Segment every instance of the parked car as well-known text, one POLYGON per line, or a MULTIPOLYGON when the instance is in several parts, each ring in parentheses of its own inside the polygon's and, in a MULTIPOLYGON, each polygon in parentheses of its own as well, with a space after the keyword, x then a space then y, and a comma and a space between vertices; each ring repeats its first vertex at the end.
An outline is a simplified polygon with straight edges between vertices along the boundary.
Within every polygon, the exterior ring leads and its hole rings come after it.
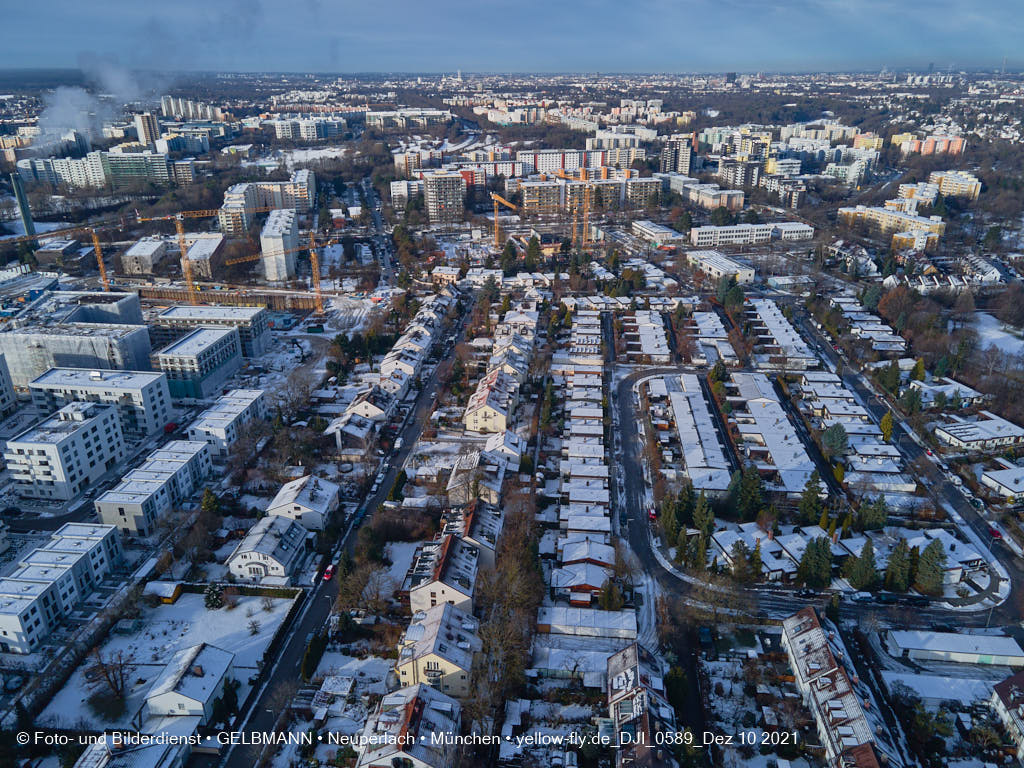
POLYGON ((989 526, 988 531, 989 535, 995 540, 1003 540, 1003 534, 998 529, 993 526, 989 526))
POLYGON ((330 581, 334 575, 335 569, 335 564, 330 564, 324 569, 323 580, 326 581, 330 581))

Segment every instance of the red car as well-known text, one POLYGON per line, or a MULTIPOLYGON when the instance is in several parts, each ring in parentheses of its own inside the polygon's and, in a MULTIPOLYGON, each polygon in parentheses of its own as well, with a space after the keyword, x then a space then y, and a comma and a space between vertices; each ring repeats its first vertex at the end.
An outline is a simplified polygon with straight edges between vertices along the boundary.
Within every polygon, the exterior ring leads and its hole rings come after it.
POLYGON ((323 581, 330 581, 334 574, 335 570, 334 564, 329 564, 326 568, 323 574, 323 581))
POLYGON ((648 509, 649 520, 654 520, 658 517, 657 516, 656 510, 652 507, 648 509))
POLYGON ((996 540, 1002 540, 1003 536, 1001 532, 997 529, 995 527, 989 526, 988 531, 991 537, 996 540))

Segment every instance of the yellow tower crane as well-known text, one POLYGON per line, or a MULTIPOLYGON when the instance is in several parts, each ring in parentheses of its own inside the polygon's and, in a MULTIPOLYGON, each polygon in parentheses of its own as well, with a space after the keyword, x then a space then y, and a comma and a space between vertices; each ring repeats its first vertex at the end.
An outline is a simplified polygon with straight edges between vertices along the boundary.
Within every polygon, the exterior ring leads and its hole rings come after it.
POLYGON ((499 204, 504 206, 518 213, 520 208, 494 192, 490 195, 494 205, 494 246, 496 250, 500 250, 502 246, 500 238, 500 231, 498 218, 499 216, 499 204))
MULTIPOLYGON (((189 218, 207 218, 219 216, 220 209, 201 209, 203 210, 181 211, 176 213, 153 217, 141 217, 136 211, 136 218, 138 222, 168 221, 173 220, 175 224, 177 238, 181 256, 181 263, 183 275, 186 285, 188 300, 189 304, 194 305, 198 304, 198 291, 194 281, 191 262, 188 256, 184 228, 184 219, 189 218)), ((246 213, 255 213, 268 212, 275 209, 271 207, 261 207, 259 208, 246 209, 246 213)))
POLYGON ((98 229, 116 224, 116 221, 106 221, 87 226, 70 227, 32 235, 21 236, 2 241, 8 243, 16 243, 32 241, 38 241, 44 237, 49 238, 82 233, 86 233, 90 235, 97 263, 101 284, 104 291, 111 291, 111 284, 105 266, 101 243, 98 234, 98 229))
MULTIPOLYGON (((281 255, 309 250, 312 275, 312 286, 315 296, 316 316, 323 315, 323 303, 319 262, 319 257, 317 253, 317 247, 325 248, 338 242, 337 238, 331 238, 318 247, 315 241, 316 233, 310 230, 309 235, 310 240, 308 245, 271 252, 275 255, 281 255)), ((259 252, 225 260, 224 265, 228 266, 260 260, 264 254, 259 252)))

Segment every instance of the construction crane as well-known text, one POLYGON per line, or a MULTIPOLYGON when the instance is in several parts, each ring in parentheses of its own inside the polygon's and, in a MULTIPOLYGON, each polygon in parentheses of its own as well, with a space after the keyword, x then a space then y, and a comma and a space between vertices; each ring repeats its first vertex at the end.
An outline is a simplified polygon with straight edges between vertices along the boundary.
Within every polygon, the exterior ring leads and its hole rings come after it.
POLYGON ((589 236, 590 238, 589 227, 590 199, 591 185, 587 183, 584 187, 583 216, 582 246, 585 250, 589 244, 589 236))
MULTIPOLYGON (((181 255, 181 263, 183 275, 186 284, 187 294, 189 304, 194 305, 198 304, 198 290, 194 281, 191 262, 188 256, 188 250, 185 239, 184 222, 185 218, 207 218, 219 216, 220 209, 202 209, 189 211, 180 211, 176 213, 153 217, 141 217, 136 210, 136 218, 138 222, 174 221, 179 248, 181 255)), ((253 213, 268 212, 275 209, 271 207, 261 207, 259 208, 246 208, 246 213, 253 213)))
MULTIPOLYGON (((323 315, 323 301, 320 280, 320 272, 319 257, 317 253, 317 247, 325 248, 336 243, 337 239, 332 238, 319 247, 315 243, 315 232, 309 231, 309 245, 281 250, 275 250, 270 253, 274 255, 281 255, 303 251, 309 251, 312 274, 312 283, 315 299, 315 315, 318 317, 323 315)), ((265 255, 261 253, 255 253, 226 260, 224 264, 228 266, 260 260, 265 255)))
POLYGON ((319 259, 316 250, 315 235, 311 230, 310 235, 309 255, 311 267, 312 285, 314 290, 315 304, 315 308, 314 317, 321 318, 324 314, 320 280, 320 272, 319 259))
POLYGON ((499 204, 504 206, 518 213, 520 208, 494 192, 490 195, 494 205, 494 246, 496 250, 500 250, 502 246, 500 238, 500 231, 498 218, 499 216, 499 204))
POLYGON ((105 266, 101 243, 96 229, 106 226, 110 226, 121 222, 110 220, 98 222, 94 225, 65 228, 44 233, 39 233, 7 239, 5 243, 16 243, 34 241, 38 242, 42 237, 50 238, 81 233, 86 233, 90 235, 97 262, 101 284, 104 291, 111 291, 111 284, 105 266))

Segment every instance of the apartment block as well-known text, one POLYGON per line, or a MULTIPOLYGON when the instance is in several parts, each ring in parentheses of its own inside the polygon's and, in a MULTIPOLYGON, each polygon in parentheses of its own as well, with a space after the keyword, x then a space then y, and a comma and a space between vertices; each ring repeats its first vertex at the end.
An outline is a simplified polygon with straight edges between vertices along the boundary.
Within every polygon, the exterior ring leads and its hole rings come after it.
POLYGON ((711 225, 691 228, 690 233, 690 244, 702 248, 713 248, 730 245, 749 245, 767 243, 772 239, 773 225, 769 224, 736 224, 738 225, 715 226, 711 225))
POLYGON ((100 581, 121 561, 123 551, 114 526, 79 523, 67 523, 52 534, 50 540, 24 557, 17 570, 0 580, 0 652, 27 654, 37 650, 43 640, 76 605, 93 592, 100 581))
POLYGON ((166 374, 171 395, 176 398, 206 398, 214 395, 227 380, 240 368, 242 358, 240 337, 236 327, 199 327, 154 355, 154 361, 157 367, 166 374))
POLYGON ((944 196, 952 196, 963 197, 973 200, 977 200, 981 192, 981 181, 973 174, 963 171, 950 171, 933 171, 929 176, 929 182, 938 185, 938 191, 944 196))
POLYGON ((20 495, 27 498, 62 501, 68 501, 76 497, 125 458, 126 448, 116 407, 106 404, 73 402, 65 406, 39 424, 22 432, 7 442, 4 457, 20 495))
POLYGON ((466 182, 462 175, 456 172, 440 171, 424 177, 424 197, 429 220, 433 224, 452 225, 462 222, 464 214, 464 203, 466 192, 466 182))
POLYGON ((203 441, 209 445, 211 456, 216 460, 222 460, 228 456, 232 445, 241 438, 248 426, 255 421, 268 419, 269 408, 263 390, 233 390, 219 398, 211 407, 206 410, 189 426, 188 435, 189 441, 203 441))
POLYGON ((268 282, 282 282, 293 278, 296 273, 296 256, 299 245, 297 213, 293 209, 274 209, 269 215, 261 231, 260 242, 264 275, 268 282))
POLYGON ((717 281, 724 277, 734 278, 738 284, 748 284, 754 282, 755 272, 754 268, 733 259, 718 251, 712 250, 688 251, 685 256, 689 264, 704 274, 717 281))
POLYGON ((138 438, 158 434, 174 417, 167 377, 164 373, 143 371, 110 371, 73 368, 53 368, 28 384, 33 403, 41 412, 52 412, 74 402, 98 402, 116 406, 122 431, 127 438, 138 438))
POLYGON ((5 356, 0 353, 0 419, 4 419, 15 411, 17 407, 17 402, 16 395, 10 373, 7 364, 5 356))
POLYGON ((270 343, 269 314, 265 307, 197 305, 173 306, 160 313, 150 325, 150 335, 156 345, 166 345, 198 327, 233 327, 238 330, 243 356, 249 358, 258 357, 265 353, 270 343))
POLYGON ((194 441, 172 441, 150 454, 140 466, 126 474, 118 485, 98 497, 95 502, 96 513, 102 523, 115 526, 126 535, 148 536, 154 533, 159 522, 169 511, 179 506, 200 488, 202 481, 212 473, 213 466, 207 442, 194 441))
POLYGON ((394 667, 402 686, 424 683, 455 698, 463 698, 470 695, 470 676, 475 655, 481 651, 482 645, 477 633, 480 623, 474 616, 446 602, 414 614, 407 629, 398 644, 398 658, 394 667))
POLYGON ((663 173, 677 173, 685 175, 689 175, 691 167, 692 137, 688 135, 672 135, 666 142, 662 149, 659 164, 659 170, 663 173))

